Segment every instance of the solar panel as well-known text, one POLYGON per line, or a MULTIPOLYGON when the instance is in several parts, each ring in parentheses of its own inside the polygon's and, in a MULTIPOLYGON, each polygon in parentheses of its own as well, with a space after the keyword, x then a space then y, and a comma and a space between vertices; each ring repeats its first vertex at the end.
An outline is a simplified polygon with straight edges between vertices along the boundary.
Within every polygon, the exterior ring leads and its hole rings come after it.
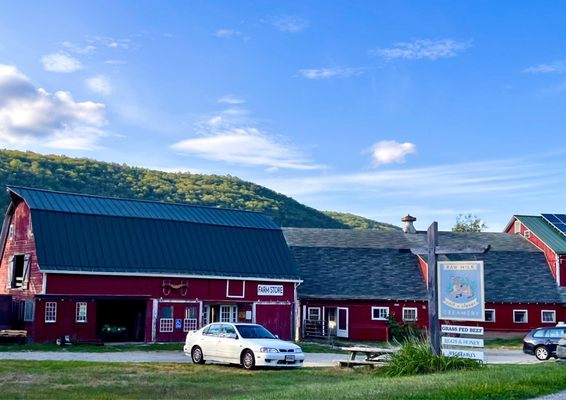
POLYGON ((556 223, 561 223, 562 221, 554 214, 542 214, 543 217, 549 222, 553 224, 556 223))
POLYGON ((542 214, 543 218, 545 219, 557 229, 565 235, 566 235, 566 214, 542 214))

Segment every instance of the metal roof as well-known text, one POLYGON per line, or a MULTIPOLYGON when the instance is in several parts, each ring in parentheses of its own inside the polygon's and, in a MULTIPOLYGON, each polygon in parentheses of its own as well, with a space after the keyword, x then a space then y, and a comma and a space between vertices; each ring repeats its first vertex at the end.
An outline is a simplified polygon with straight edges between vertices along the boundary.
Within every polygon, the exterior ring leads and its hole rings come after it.
POLYGON ((298 280, 298 273, 280 228, 264 228, 261 219, 268 219, 260 214, 211 209, 174 205, 163 203, 130 201, 43 191, 10 189, 14 195, 22 197, 31 208, 31 216, 39 266, 41 271, 58 271, 68 273, 89 273, 133 275, 195 276, 298 280), (215 223, 194 221, 204 216, 214 216, 215 223), (140 217, 142 210, 148 210, 150 216, 140 217), (131 209, 133 216, 121 215, 131 209), (262 228, 249 227, 253 221, 262 228), (87 208, 90 204, 94 207, 94 212, 87 208), (186 210, 197 208, 194 214, 186 210), (251 222, 240 227, 239 222, 251 222), (243 220, 233 217, 243 215, 243 220), (248 214, 253 216, 246 220, 248 214))
MULTIPOLYGON (((300 298, 326 298, 329 292, 334 298, 353 299, 426 299, 426 285, 418 264, 418 257, 409 252, 411 248, 426 247, 426 233, 407 234, 402 232, 387 232, 290 228, 283 230, 304 282, 298 289, 300 298)), ((452 248, 480 247, 489 244, 490 250, 484 254, 472 254, 440 256, 440 260, 483 260, 485 271, 485 299, 490 302, 515 303, 520 302, 561 303, 562 300, 543 253, 521 236, 504 233, 481 232, 477 233, 439 232, 439 245, 452 248), (536 290, 532 285, 536 280, 536 290)))
POLYGON ((278 229, 279 227, 267 216, 255 212, 171 203, 105 197, 80 194, 59 192, 12 186, 8 186, 8 191, 24 199, 32 210, 44 210, 95 215, 101 215, 123 217, 145 218, 230 226, 264 229, 278 229))
POLYGON ((561 233, 555 229, 541 216, 515 215, 514 218, 518 219, 523 224, 533 233, 556 253, 561 254, 566 254, 566 237, 561 233))

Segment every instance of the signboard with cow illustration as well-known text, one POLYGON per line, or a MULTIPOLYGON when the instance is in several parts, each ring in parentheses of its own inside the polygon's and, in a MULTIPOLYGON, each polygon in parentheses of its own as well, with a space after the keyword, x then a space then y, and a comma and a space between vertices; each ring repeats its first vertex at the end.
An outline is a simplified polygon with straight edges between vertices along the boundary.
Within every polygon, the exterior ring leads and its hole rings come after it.
POLYGON ((438 267, 439 319, 444 320, 479 321, 484 321, 484 308, 485 298, 484 294, 483 261, 462 261, 458 262, 448 261, 439 261, 438 267))

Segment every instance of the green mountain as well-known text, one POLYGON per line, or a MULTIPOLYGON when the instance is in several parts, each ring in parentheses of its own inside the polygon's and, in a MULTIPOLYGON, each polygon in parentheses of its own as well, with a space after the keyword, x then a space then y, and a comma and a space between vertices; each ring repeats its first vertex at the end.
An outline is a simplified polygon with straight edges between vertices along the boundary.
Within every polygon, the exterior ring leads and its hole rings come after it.
POLYGON ((323 211, 324 214, 346 225, 350 228, 355 229, 378 230, 384 231, 388 231, 401 230, 401 228, 397 226, 391 224, 380 222, 362 217, 354 214, 349 213, 345 213, 330 211, 323 211))
MULTIPOLYGON (((345 218, 323 213, 310 207, 303 205, 291 198, 273 191, 265 187, 230 176, 209 175, 185 173, 173 173, 128 166, 124 164, 110 163, 84 158, 75 158, 9 150, 0 150, 0 185, 15 185, 69 192, 76 192, 97 195, 183 203, 198 205, 249 210, 265 213, 281 226, 296 227, 339 228, 364 227, 357 219, 368 221, 367 226, 380 226, 380 223, 355 216, 345 218)), ((0 207, 5 209, 9 202, 8 196, 0 196, 0 207)))

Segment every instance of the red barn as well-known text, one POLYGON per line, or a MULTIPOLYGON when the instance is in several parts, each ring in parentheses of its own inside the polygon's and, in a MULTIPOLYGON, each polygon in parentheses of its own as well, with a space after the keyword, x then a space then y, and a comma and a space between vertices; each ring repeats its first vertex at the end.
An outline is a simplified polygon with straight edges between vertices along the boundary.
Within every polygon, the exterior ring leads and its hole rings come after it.
MULTIPOLYGON (((289 228, 283 231, 296 262, 303 282, 298 290, 303 335, 333 335, 354 340, 387 340, 389 336, 387 318, 393 314, 398 322, 413 323, 422 328, 428 327, 427 287, 426 278, 428 267, 426 260, 411 253, 411 249, 426 247, 426 232, 339 230, 289 228)), ((551 326, 566 319, 566 313, 560 293, 542 252, 522 237, 499 233, 473 233, 439 232, 440 246, 451 248, 476 248, 490 245, 489 252, 482 254, 439 256, 440 261, 484 260, 485 303, 485 322, 456 324, 481 325, 489 335, 498 336, 510 334, 519 335, 539 326, 551 326)))
POLYGON ((10 203, 1 231, 0 293, 5 300, 11 296, 16 313, 11 327, 27 329, 34 341, 45 342, 67 335, 80 341, 109 340, 150 342, 161 341, 182 341, 186 332, 213 321, 256 322, 264 325, 280 337, 288 339, 292 337, 297 286, 300 282, 296 268, 280 228, 263 214, 242 211, 64 193, 9 186, 10 203))

